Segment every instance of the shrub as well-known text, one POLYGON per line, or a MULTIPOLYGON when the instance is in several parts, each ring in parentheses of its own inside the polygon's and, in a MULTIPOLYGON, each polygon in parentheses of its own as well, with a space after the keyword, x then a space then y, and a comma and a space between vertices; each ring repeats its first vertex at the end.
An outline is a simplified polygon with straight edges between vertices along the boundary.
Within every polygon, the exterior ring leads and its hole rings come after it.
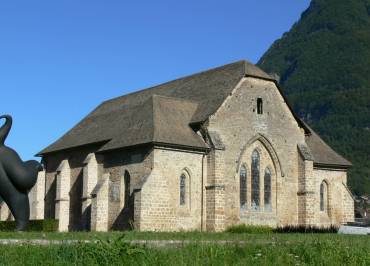
POLYGON ((263 226, 251 225, 239 224, 241 225, 237 225, 229 227, 226 230, 226 232, 231 233, 246 233, 255 234, 272 233, 273 231, 273 229, 272 228, 268 226, 263 226))
POLYGON ((87 243, 80 244, 76 246, 76 251, 79 257, 79 258, 83 258, 81 263, 88 265, 121 265, 129 259, 134 259, 138 255, 145 255, 145 249, 141 247, 132 245, 125 241, 123 233, 120 237, 108 240, 103 240, 99 239, 93 243, 87 243))
MULTIPOLYGON (((43 220, 31 220, 28 225, 27 227, 27 231, 46 232, 53 232, 57 231, 58 227, 58 221, 56 220, 50 219, 47 219, 43 220)), ((0 231, 14 231, 16 228, 16 222, 14 221, 1 221, 0 224, 0 231)))
POLYGON ((301 225, 288 225, 286 226, 278 227, 272 231, 276 232, 274 233, 337 233, 339 229, 338 227, 332 225, 329 227, 308 226, 301 225))
POLYGON ((276 233, 337 233, 340 228, 335 226, 325 227, 312 226, 296 225, 290 225, 273 228, 266 226, 249 225, 241 224, 233 226, 227 228, 225 232, 232 233, 246 233, 253 234, 276 233))

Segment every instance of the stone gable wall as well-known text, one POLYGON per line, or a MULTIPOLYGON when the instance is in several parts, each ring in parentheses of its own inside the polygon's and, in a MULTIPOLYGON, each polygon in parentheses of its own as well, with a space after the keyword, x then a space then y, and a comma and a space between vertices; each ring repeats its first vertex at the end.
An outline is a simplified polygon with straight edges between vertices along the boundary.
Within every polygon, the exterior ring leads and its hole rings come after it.
MULTIPOLYGON (((241 156, 251 156, 242 154, 243 150, 256 135, 261 134, 269 141, 276 152, 277 156, 281 163, 281 173, 276 176, 277 201, 276 210, 278 224, 296 224, 298 220, 297 210, 298 206, 297 192, 298 186, 298 156, 297 145, 304 142, 304 132, 298 125, 281 95, 273 82, 249 77, 242 80, 238 86, 214 115, 210 117, 207 129, 218 133, 226 147, 224 151, 217 151, 224 165, 217 165, 217 178, 225 187, 225 215, 224 228, 238 222, 239 212, 239 193, 235 193, 239 188, 239 174, 236 170, 241 156), (257 98, 263 98, 263 114, 257 114, 257 98)), ((265 214, 254 213, 254 221, 264 221, 265 214)))

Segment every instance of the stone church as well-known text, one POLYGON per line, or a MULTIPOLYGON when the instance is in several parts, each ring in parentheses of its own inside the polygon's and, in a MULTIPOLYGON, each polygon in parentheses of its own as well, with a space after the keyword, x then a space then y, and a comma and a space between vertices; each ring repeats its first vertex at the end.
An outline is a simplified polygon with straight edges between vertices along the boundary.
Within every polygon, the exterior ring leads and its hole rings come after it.
POLYGON ((281 225, 312 225, 321 226, 338 225, 354 220, 354 200, 347 186, 347 171, 351 163, 331 149, 312 129, 295 115, 282 92, 277 81, 254 65, 246 61, 240 61, 169 82, 161 85, 105 101, 62 137, 39 153, 45 166, 45 172, 40 173, 39 181, 32 194, 31 208, 34 218, 54 218, 59 220, 59 231, 90 230, 96 231, 119 230, 133 228, 144 231, 184 231, 189 230, 220 231, 232 225, 239 224, 267 225, 275 227, 281 225))

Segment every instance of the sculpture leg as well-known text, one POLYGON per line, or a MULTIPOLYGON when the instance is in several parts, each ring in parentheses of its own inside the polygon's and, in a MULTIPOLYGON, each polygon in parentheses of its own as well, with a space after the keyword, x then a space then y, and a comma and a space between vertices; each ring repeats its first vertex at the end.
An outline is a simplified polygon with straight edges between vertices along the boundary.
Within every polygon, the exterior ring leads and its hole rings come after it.
POLYGON ((2 166, 0 166, 0 195, 8 206, 16 221, 17 225, 17 230, 24 231, 26 228, 29 218, 29 202, 27 193, 22 193, 18 191, 9 179, 7 175, 2 166))
POLYGON ((12 213, 15 219, 17 225, 16 230, 19 231, 24 231, 26 230, 29 219, 30 212, 28 195, 27 194, 19 193, 15 198, 14 196, 12 213))

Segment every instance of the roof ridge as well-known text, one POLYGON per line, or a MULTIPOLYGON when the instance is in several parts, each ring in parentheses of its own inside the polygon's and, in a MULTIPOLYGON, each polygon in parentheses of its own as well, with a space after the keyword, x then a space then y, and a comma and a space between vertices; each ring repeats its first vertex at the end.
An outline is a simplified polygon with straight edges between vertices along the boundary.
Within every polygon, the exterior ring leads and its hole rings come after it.
POLYGON ((198 102, 183 98, 169 96, 157 94, 153 94, 152 96, 151 94, 151 97, 160 98, 170 99, 182 102, 187 102, 191 103, 198 104, 198 102))
MULTIPOLYGON (((249 63, 253 65, 253 64, 248 61, 244 59, 242 59, 234 62, 219 66, 211 68, 211 69, 199 71, 192 74, 181 77, 162 83, 146 88, 135 91, 116 97, 107 100, 102 102, 102 104, 103 104, 117 100, 128 96, 144 92, 145 91, 151 90, 171 83, 189 78, 200 75, 219 70, 226 67, 240 63, 245 63, 243 64, 249 63)), ((244 70, 246 71, 246 66, 245 64, 244 70)))

